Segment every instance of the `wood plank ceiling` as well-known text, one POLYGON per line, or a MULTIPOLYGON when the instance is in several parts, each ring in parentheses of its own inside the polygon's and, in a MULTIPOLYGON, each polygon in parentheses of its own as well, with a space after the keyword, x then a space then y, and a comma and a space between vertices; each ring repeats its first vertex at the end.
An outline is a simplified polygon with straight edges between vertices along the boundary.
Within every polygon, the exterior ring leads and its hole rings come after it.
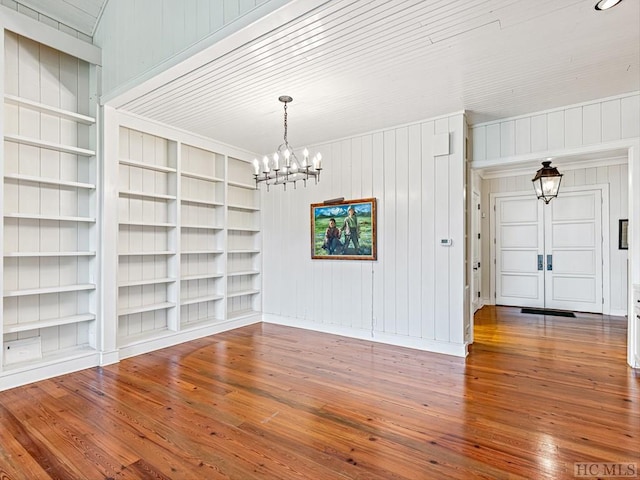
MULTIPOLYGON (((309 3, 311 11, 256 38, 247 38, 241 46, 223 54, 217 52, 198 64, 186 62, 174 77, 119 106, 125 110, 256 152, 270 152, 282 137, 282 107, 277 97, 284 94, 295 97, 289 109, 289 137, 294 145, 314 144, 463 110, 467 111, 472 124, 640 90, 640 1, 626 0, 611 10, 597 13, 594 8, 595 0, 391 0, 335 0, 309 3)), ((42 5, 56 3, 43 0, 28 0, 42 5)), ((100 0, 87 1, 96 11, 100 0)))
POLYGON ((101 14, 108 0, 16 0, 17 3, 29 8, 49 17, 90 37, 92 37, 101 14))

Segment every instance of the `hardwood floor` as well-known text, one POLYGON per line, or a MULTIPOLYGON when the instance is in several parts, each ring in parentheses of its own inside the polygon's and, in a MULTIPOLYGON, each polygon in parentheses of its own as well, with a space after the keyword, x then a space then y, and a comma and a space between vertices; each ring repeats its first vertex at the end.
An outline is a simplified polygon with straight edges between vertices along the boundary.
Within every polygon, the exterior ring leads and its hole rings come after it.
POLYGON ((486 307, 476 314, 475 341, 470 357, 463 359, 267 324, 254 325, 130 359, 108 367, 91 369, 17 388, 0 393, 0 479, 337 479, 407 480, 428 479, 574 479, 574 462, 640 462, 640 379, 625 363, 626 318, 578 314, 576 319, 522 314, 516 308, 486 307))

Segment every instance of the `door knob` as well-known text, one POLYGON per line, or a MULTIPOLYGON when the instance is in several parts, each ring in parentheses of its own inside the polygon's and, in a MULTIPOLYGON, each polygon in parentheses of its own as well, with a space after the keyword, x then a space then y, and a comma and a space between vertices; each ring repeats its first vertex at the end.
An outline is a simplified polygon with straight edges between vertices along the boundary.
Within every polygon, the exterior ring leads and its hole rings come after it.
POLYGON ((538 270, 541 271, 542 271, 544 267, 543 266, 543 255, 539 255, 537 256, 538 262, 538 270))
POLYGON ((552 265, 552 255, 547 255, 547 269, 548 271, 552 271, 553 270, 552 265))

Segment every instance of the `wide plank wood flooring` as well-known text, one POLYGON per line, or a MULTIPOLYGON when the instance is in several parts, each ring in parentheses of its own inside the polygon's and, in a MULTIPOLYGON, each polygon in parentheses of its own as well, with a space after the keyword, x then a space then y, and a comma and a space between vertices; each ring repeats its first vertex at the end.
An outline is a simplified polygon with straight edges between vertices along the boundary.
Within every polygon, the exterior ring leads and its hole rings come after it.
POLYGON ((521 314, 517 308, 485 307, 476 314, 475 343, 468 359, 458 358, 267 324, 257 324, 122 361, 116 365, 86 370, 0 393, 0 479, 314 479, 418 480, 423 479, 574 479, 574 462, 640 462, 640 381, 636 372, 625 365, 626 325, 625 318, 580 314, 575 319, 521 314))

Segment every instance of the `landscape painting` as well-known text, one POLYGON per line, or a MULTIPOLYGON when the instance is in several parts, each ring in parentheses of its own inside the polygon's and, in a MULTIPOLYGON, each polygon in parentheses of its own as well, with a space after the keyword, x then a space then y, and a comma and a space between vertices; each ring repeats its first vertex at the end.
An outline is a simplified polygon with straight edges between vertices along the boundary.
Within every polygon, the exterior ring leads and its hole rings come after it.
POLYGON ((376 237, 376 198, 366 198, 346 201, 333 201, 311 205, 311 259, 352 260, 377 260, 376 237))

